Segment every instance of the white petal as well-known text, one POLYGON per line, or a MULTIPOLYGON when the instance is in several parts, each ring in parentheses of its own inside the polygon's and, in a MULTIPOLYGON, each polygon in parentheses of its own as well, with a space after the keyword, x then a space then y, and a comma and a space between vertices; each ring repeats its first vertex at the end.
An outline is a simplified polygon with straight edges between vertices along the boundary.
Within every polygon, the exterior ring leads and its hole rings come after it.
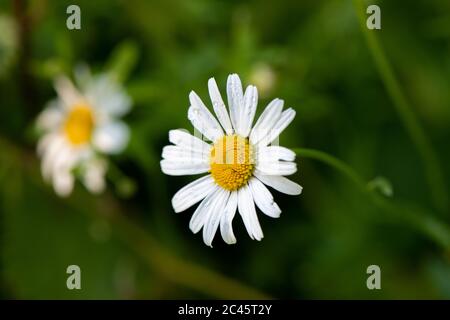
POLYGON ((75 105, 83 101, 83 97, 78 91, 73 84, 71 80, 64 76, 56 78, 54 85, 59 97, 62 101, 65 108, 71 108, 75 105))
POLYGON ((270 130, 269 128, 268 134, 259 141, 258 144, 263 145, 267 145, 269 144, 278 137, 285 128, 291 123, 294 118, 296 113, 293 109, 289 108, 282 112, 281 116, 275 124, 270 130))
POLYGON ((190 228, 193 233, 197 233, 203 226, 206 222, 209 216, 210 211, 214 206, 214 204, 220 194, 219 191, 222 190, 219 186, 215 185, 210 191, 210 192, 197 208, 191 218, 189 225, 190 228))
POLYGON ((244 222, 244 224, 249 235, 252 239, 261 240, 263 237, 263 233, 257 217, 253 199, 252 194, 248 186, 245 185, 238 190, 238 209, 241 216, 244 222))
POLYGON ((63 112, 59 98, 55 100, 51 101, 41 114, 38 117, 36 123, 38 129, 41 130, 48 131, 52 130, 61 125, 63 118, 63 112))
POLYGON ((76 86, 82 90, 82 91, 86 91, 86 88, 92 85, 93 77, 91 71, 89 67, 86 63, 79 63, 75 66, 74 71, 74 78, 76 86))
POLYGON ((60 170, 53 175, 53 186, 55 191, 59 196, 64 197, 68 196, 72 191, 73 189, 74 182, 74 178, 70 171, 64 170, 60 170))
POLYGON ((188 132, 182 129, 169 130, 169 141, 174 144, 183 148, 200 152, 210 152, 211 146, 207 143, 196 137, 192 135, 188 132))
POLYGON ((90 81, 84 86, 85 89, 84 93, 87 99, 92 106, 105 114, 109 117, 119 117, 124 115, 130 110, 132 103, 131 99, 123 89, 121 85, 108 74, 101 74, 94 77, 90 77, 90 81))
POLYGON ((95 193, 99 193, 104 190, 106 185, 105 180, 105 175, 107 168, 107 163, 99 159, 94 159, 90 161, 87 161, 83 174, 83 182, 86 187, 90 192, 95 193))
POLYGON ((213 179, 211 175, 207 175, 192 182, 185 186, 181 189, 173 196, 172 201, 172 205, 176 213, 181 212, 187 209, 206 197, 213 189, 215 185, 213 179))
POLYGON ((254 201, 260 210, 267 215, 274 218, 279 218, 281 211, 277 204, 275 203, 272 195, 269 190, 265 187, 263 183, 256 178, 251 178, 249 182, 249 186, 253 196, 254 201))
POLYGON ((67 145, 65 145, 58 150, 58 153, 54 155, 52 163, 53 168, 52 169, 54 172, 60 170, 71 170, 75 165, 81 154, 81 153, 67 145))
POLYGON ((242 136, 247 138, 250 133, 251 127, 253 122, 257 106, 258 100, 258 93, 256 87, 251 85, 246 88, 244 99, 244 106, 241 111, 240 118, 240 132, 237 132, 242 136))
POLYGON ((241 82, 239 76, 236 74, 232 74, 228 76, 227 83, 227 89, 228 103, 230 110, 231 121, 234 128, 234 131, 239 132, 240 130, 240 111, 243 106, 244 102, 243 97, 243 91, 241 82))
POLYGON ((41 169, 44 179, 49 179, 52 173, 54 166, 55 161, 60 155, 68 150, 65 141, 63 137, 59 135, 50 136, 47 141, 47 147, 44 149, 42 149, 41 169))
POLYGON ((54 142, 56 140, 62 137, 57 133, 52 132, 44 135, 39 139, 37 146, 37 152, 38 156, 42 157, 47 151, 47 150, 54 142))
POLYGON ((216 200, 212 206, 213 206, 209 213, 209 216, 203 227, 203 240, 206 245, 212 247, 212 242, 216 233, 218 227, 222 216, 224 212, 226 203, 230 194, 229 190, 221 189, 218 196, 217 196, 216 200))
POLYGON ((214 78, 209 78, 208 85, 209 93, 213 107, 216 115, 220 123, 224 129, 227 135, 233 134, 233 129, 229 115, 225 105, 222 98, 216 82, 214 78))
POLYGON ((262 182, 268 186, 282 193, 290 195, 298 195, 303 191, 301 186, 285 177, 279 176, 264 175, 256 171, 255 171, 254 175, 262 182))
POLYGON ((215 141, 224 135, 223 131, 218 122, 204 104, 195 92, 192 90, 189 96, 191 106, 188 111, 188 118, 196 129, 200 131, 207 138, 212 141, 215 141))
POLYGON ((287 161, 294 161, 296 156, 295 152, 287 148, 279 146, 270 146, 266 147, 261 147, 257 149, 257 162, 274 161, 282 160, 287 161))
POLYGON ((273 99, 269 104, 262 113, 258 119, 250 134, 250 140, 254 145, 264 137, 268 134, 269 130, 273 127, 280 117, 282 112, 283 104, 284 106, 284 101, 280 99, 273 99))
POLYGON ((201 152, 191 149, 181 147, 172 145, 168 145, 163 148, 162 153, 162 158, 170 160, 184 159, 187 161, 208 161, 209 157, 209 151, 208 153, 205 149, 205 152, 201 152))
POLYGON ((238 201, 238 192, 234 190, 230 195, 226 204, 224 214, 222 214, 220 222, 220 230, 223 240, 228 244, 232 244, 236 243, 236 239, 233 232, 232 223, 237 209, 238 201))
POLYGON ((268 175, 278 175, 282 176, 294 174, 297 170, 297 166, 295 162, 279 161, 266 161, 262 162, 258 162, 255 168, 263 174, 268 175))
POLYGON ((93 144, 95 148, 104 153, 109 154, 117 154, 124 150, 128 143, 130 134, 129 130, 127 125, 119 121, 110 122, 99 127, 95 130, 93 137, 93 144))
POLYGON ((203 173, 209 171, 210 167, 209 163, 204 161, 192 161, 186 162, 185 159, 171 160, 164 159, 160 163, 163 173, 176 176, 183 175, 191 175, 203 173))

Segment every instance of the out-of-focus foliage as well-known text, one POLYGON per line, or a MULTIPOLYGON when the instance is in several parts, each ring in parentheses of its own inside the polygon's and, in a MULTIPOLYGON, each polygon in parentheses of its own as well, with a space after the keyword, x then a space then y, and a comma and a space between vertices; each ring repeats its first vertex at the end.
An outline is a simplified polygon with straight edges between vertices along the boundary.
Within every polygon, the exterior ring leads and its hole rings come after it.
MULTIPOLYGON (((370 188, 393 201, 419 206, 448 225, 450 221, 450 210, 438 211, 433 206, 421 158, 397 113, 376 68, 359 25, 353 2, 348 0, 299 1, 295 0, 249 1, 170 0, 166 1, 50 1, 0 0, 0 293, 3 298, 157 298, 216 297, 190 286, 175 283, 142 260, 131 243, 119 236, 121 226, 104 218, 117 211, 140 226, 166 250, 179 258, 215 271, 274 297, 301 298, 450 298, 450 250, 437 245, 417 230, 384 212, 342 175, 330 168, 302 157, 298 158, 299 172, 292 178, 305 187, 300 197, 274 195, 283 212, 278 220, 259 215, 265 236, 262 242, 250 241, 239 217, 234 222, 237 244, 229 247, 217 236, 213 249, 206 247, 199 236, 191 233, 187 225, 193 210, 174 215, 169 198, 192 177, 166 177, 159 169, 160 151, 167 142, 169 129, 182 128, 192 129, 187 119, 188 95, 192 89, 208 102, 207 79, 214 75, 223 93, 228 73, 238 72, 245 84, 254 83, 261 89, 259 110, 273 98, 279 97, 297 111, 297 118, 281 137, 280 142, 287 147, 306 147, 322 150, 341 159, 367 180, 370 188), (125 118, 133 132, 128 150, 110 160, 118 166, 110 177, 108 192, 101 196, 90 195, 79 184, 70 199, 58 199, 42 180, 35 152, 34 118, 53 95, 52 78, 62 72, 69 74, 79 62, 88 63, 94 71, 109 70, 117 74, 134 100, 134 110, 125 118), (66 289, 66 267, 73 263, 82 268, 82 291, 66 289), (66 7, 74 2, 81 7, 82 30, 66 29, 66 7), (382 272, 382 290, 368 290, 366 268, 372 264, 380 265, 382 272)), ((438 155, 445 181, 450 181, 450 2, 437 0, 391 1, 375 1, 382 9, 382 30, 376 32, 413 112, 418 118, 438 155)))

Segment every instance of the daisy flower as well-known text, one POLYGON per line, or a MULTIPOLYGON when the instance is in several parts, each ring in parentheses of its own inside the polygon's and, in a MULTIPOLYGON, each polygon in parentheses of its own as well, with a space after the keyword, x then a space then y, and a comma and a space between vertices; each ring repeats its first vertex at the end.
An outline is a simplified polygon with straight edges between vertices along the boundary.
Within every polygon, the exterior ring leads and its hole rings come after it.
POLYGON ((283 100, 275 99, 270 102, 252 128, 258 101, 258 93, 255 86, 249 85, 244 94, 239 75, 231 74, 227 81, 228 111, 224 103, 214 78, 209 79, 208 89, 216 119, 195 92, 191 91, 189 98, 191 106, 188 111, 188 117, 196 130, 211 143, 180 129, 169 131, 169 140, 173 145, 164 146, 162 153, 161 169, 165 174, 177 176, 207 173, 208 174, 190 183, 177 192, 171 200, 175 212, 181 212, 201 201, 190 221, 190 230, 197 234, 203 227, 203 239, 206 245, 211 246, 215 234, 219 226, 222 237, 226 243, 231 244, 236 242, 232 227, 232 222, 237 210, 241 216, 250 238, 260 240, 264 237, 256 212, 255 205, 265 214, 274 218, 279 217, 281 212, 267 186, 285 194, 298 195, 302 190, 301 186, 285 177, 296 172, 295 153, 289 149, 272 144, 278 141, 279 136, 295 117, 295 111, 290 108, 283 111, 283 100))
POLYGON ((61 196, 68 196, 73 189, 75 178, 79 178, 86 188, 93 193, 101 192, 105 186, 105 174, 107 170, 107 161, 104 155, 119 154, 127 145, 129 138, 129 129, 125 124, 117 119, 129 111, 131 104, 131 100, 120 85, 108 74, 91 75, 87 69, 79 69, 75 75, 77 87, 68 78, 61 76, 55 80, 55 89, 57 93, 57 98, 49 102, 47 106, 37 119, 37 128, 44 133, 38 143, 37 151, 41 159, 41 169, 44 179, 52 183, 56 193, 61 196))

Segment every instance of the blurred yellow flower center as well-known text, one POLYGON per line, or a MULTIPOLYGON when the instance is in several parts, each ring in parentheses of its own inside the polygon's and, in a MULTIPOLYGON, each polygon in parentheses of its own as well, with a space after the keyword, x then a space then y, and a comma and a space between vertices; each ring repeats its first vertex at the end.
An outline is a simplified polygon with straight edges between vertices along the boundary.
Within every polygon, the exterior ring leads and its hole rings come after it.
POLYGON ((91 109, 88 105, 84 104, 80 104, 75 106, 69 111, 68 115, 64 124, 64 132, 69 141, 74 145, 84 144, 90 141, 94 125, 94 121, 93 114, 91 109))
POLYGON ((247 139, 237 135, 232 135, 228 136, 225 136, 216 141, 211 151, 210 160, 211 174, 217 184, 223 188, 232 191, 236 190, 243 186, 251 177, 254 169, 254 164, 252 152, 252 148, 247 139))

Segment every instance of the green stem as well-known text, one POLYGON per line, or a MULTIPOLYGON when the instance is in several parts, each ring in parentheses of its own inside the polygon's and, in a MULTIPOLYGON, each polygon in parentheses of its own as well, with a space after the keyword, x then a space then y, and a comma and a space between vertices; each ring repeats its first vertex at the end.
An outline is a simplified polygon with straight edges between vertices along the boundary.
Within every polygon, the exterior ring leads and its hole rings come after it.
MULTIPOLYGON (((110 223, 115 232, 145 263, 152 270, 171 282, 197 291, 209 296, 224 299, 271 299, 271 297, 241 283, 200 265, 185 261, 171 253, 165 248, 151 235, 139 225, 122 213, 128 211, 121 207, 120 203, 107 194, 96 201, 107 201, 108 210, 92 210, 92 207, 86 205, 85 198, 81 199, 75 194, 67 199, 61 199, 65 205, 76 211, 86 215, 91 219, 103 219, 110 223)), ((42 179, 38 171, 38 162, 34 154, 23 149, 6 139, 0 136, 0 150, 7 151, 8 156, 15 162, 16 168, 26 172, 29 179, 49 192, 53 198, 53 191, 42 184, 42 179)), ((106 203, 101 203, 103 209, 106 203)))
POLYGON ((370 198, 375 205, 392 216, 396 217, 411 225, 432 239, 434 242, 448 251, 450 250, 450 228, 444 223, 440 221, 427 211, 419 207, 401 203, 394 203, 381 196, 368 186, 364 179, 354 170, 350 166, 338 159, 328 154, 317 150, 300 148, 291 148, 300 157, 314 159, 326 164, 340 172, 349 179, 365 194, 370 198))
POLYGON ((321 161, 321 162, 325 163, 341 172, 356 184, 362 190, 366 191, 366 184, 364 180, 349 166, 343 162, 336 158, 324 152, 312 149, 300 148, 291 148, 297 155, 302 157, 309 158, 321 161))
POLYGON ((146 232, 136 224, 132 222, 121 214, 109 216, 109 218, 117 228, 117 230, 122 237, 149 266, 174 283, 185 286, 211 296, 217 297, 223 299, 270 299, 270 297, 240 283, 199 265, 184 261, 170 254, 162 247, 146 232))
POLYGON ((443 173, 437 155, 430 142, 403 93, 398 81, 378 39, 375 30, 369 30, 366 26, 366 19, 365 12, 362 0, 353 0, 354 5, 359 19, 361 29, 365 37, 370 52, 373 58, 379 74, 398 114, 422 159, 425 169, 426 177, 431 193, 432 200, 436 209, 445 212, 448 208, 448 195, 443 173))

